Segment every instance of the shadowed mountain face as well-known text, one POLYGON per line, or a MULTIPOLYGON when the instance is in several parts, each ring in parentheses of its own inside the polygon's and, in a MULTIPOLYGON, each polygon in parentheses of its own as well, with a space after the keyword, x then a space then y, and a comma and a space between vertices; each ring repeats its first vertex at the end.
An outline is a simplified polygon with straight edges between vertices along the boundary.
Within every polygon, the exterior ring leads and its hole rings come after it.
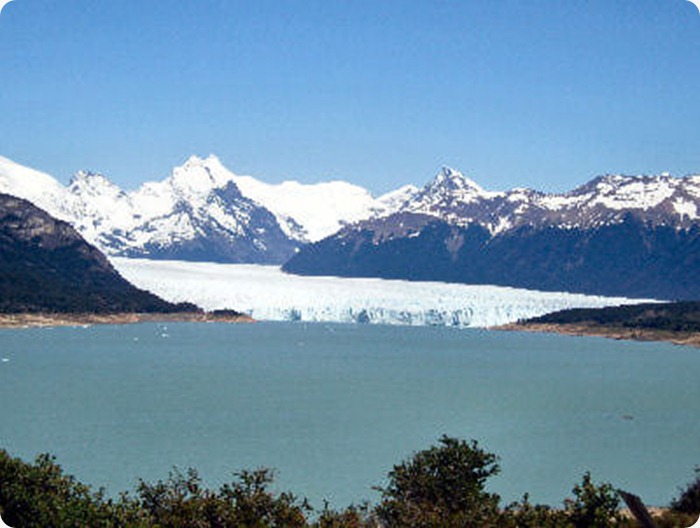
POLYGON ((52 217, 26 200, 0 193, 0 312, 75 312, 98 313, 137 312, 172 312, 197 310, 195 306, 187 304, 177 305, 169 303, 150 293, 136 288, 120 276, 100 251, 88 243, 69 225, 52 217))
POLYGON ((684 229, 661 225, 653 226, 629 215, 619 223, 587 228, 564 229, 552 226, 537 228, 526 226, 495 235, 480 225, 456 226, 427 216, 397 215, 393 224, 386 220, 354 226, 304 249, 284 266, 284 271, 308 275, 352 276, 415 280, 433 280, 474 284, 490 284, 551 291, 564 291, 603 295, 666 299, 698 299, 700 293, 700 226, 684 229))

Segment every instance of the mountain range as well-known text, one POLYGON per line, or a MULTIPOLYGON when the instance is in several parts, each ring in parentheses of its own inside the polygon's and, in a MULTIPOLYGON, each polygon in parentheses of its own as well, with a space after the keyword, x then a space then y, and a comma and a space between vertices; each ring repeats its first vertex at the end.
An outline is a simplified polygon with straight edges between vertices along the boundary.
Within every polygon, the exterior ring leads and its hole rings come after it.
POLYGON ((293 273, 316 275, 358 276, 500 285, 532 289, 667 299, 691 299, 700 297, 700 217, 700 175, 676 178, 666 174, 655 176, 603 175, 565 194, 547 194, 527 189, 515 189, 508 192, 488 192, 459 172, 444 168, 429 184, 409 198, 397 212, 346 226, 334 235, 304 248, 284 265, 284 270, 293 273))
POLYGON ((65 187, 52 176, 23 166, 5 158, 0 158, 0 191, 29 200, 59 219, 69 222, 88 240, 110 255, 163 259, 244 263, 281 264, 307 243, 316 241, 335 232, 345 224, 392 210, 413 187, 409 187, 376 199, 366 189, 341 181, 306 185, 293 181, 270 185, 249 176, 239 176, 226 169, 214 155, 204 158, 193 156, 161 181, 144 183, 135 191, 126 192, 97 172, 78 172, 65 187))
POLYGON ((66 187, 52 177, 0 157, 0 191, 25 198, 70 224, 109 255, 163 259, 282 264, 285 271, 298 274, 375 277, 487 284, 610 295, 681 299, 700 298, 700 287, 695 279, 700 271, 700 174, 676 178, 667 174, 635 176, 603 175, 566 193, 550 194, 523 188, 502 192, 487 191, 455 169, 444 168, 422 188, 408 185, 377 198, 361 187, 340 181, 307 185, 291 181, 273 185, 228 171, 214 155, 204 158, 193 156, 162 181, 145 183, 135 191, 125 192, 98 173, 78 172, 66 187))

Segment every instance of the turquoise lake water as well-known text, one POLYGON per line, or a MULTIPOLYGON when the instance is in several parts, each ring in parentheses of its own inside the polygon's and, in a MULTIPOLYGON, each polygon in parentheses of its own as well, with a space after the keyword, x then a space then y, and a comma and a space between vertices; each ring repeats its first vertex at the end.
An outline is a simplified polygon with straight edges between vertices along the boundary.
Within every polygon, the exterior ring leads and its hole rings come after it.
POLYGON ((641 496, 649 504, 666 504, 693 475, 693 468, 700 464, 700 350, 667 344, 622 342, 602 339, 444 328, 280 323, 241 325, 179 323, 0 331, 0 447, 27 460, 42 452, 54 453, 66 471, 95 486, 105 486, 110 494, 133 488, 139 479, 165 479, 172 466, 197 468, 207 485, 220 485, 236 471, 264 466, 277 469, 277 489, 308 497, 317 508, 327 499, 335 508, 377 497, 371 486, 384 484, 387 471, 414 452, 434 444, 442 434, 479 441, 482 447, 501 456, 501 474, 488 483, 508 503, 528 491, 534 501, 558 506, 588 469, 596 481, 606 481, 641 496))

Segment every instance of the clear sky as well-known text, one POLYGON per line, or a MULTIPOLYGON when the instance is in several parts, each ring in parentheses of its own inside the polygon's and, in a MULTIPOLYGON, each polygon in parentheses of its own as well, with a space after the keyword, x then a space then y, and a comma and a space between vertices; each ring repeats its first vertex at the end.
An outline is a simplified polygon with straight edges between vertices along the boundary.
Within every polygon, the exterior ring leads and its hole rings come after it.
POLYGON ((78 169, 98 170, 128 190, 147 180, 162 179, 192 154, 217 154, 229 169, 273 182, 292 178, 309 183, 339 177, 380 193, 407 183, 424 184, 443 164, 461 170, 489 190, 526 186, 551 191, 565 191, 602 173, 700 173, 700 11, 686 0, 13 0, 0 12, 0 155, 47 172, 65 182, 78 169))

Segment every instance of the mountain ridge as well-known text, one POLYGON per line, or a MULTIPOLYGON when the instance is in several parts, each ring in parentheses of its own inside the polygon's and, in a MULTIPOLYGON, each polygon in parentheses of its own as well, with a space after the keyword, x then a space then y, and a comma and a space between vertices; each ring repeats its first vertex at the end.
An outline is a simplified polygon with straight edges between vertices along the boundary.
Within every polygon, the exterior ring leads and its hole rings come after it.
MULTIPOLYGON (((79 171, 65 187, 51 176, 20 165, 6 158, 0 158, 0 191, 29 200, 59 218, 72 224, 89 240, 110 255, 152 258, 200 259, 223 262, 282 263, 303 245, 334 233, 346 223, 390 210, 397 199, 396 192, 377 198, 361 187, 342 181, 302 184, 293 180, 271 185, 247 176, 239 176, 225 168, 215 155, 204 158, 192 156, 163 180, 146 182, 133 191, 124 191, 99 172, 79 171)), ((406 186, 400 192, 411 192, 406 186)))
POLYGON ((527 229, 589 230, 619 224, 632 217, 653 228, 664 226, 687 231, 700 222, 700 174, 677 178, 667 174, 632 176, 613 174, 599 176, 565 193, 548 193, 520 187, 506 191, 489 191, 455 169, 445 166, 422 188, 408 185, 375 198, 364 188, 339 180, 306 185, 293 180, 271 185, 250 176, 239 176, 227 169, 215 155, 202 158, 193 155, 163 180, 146 182, 134 191, 124 191, 99 172, 78 171, 66 187, 48 175, 0 157, 0 191, 25 198, 75 226, 81 234, 110 255, 162 259, 202 260, 229 262, 281 264, 291 260, 290 271, 297 254, 330 237, 348 238, 370 226, 377 240, 417 236, 425 226, 437 220, 455 228, 483 227, 492 237, 527 229))
POLYGON ((700 285, 696 279, 700 271, 700 176, 694 174, 678 179, 666 174, 655 176, 608 175, 598 177, 564 194, 547 194, 527 189, 498 192, 486 191, 454 169, 443 169, 434 179, 402 205, 400 212, 347 225, 334 235, 304 248, 283 265, 283 271, 299 274, 442 281, 472 284, 490 284, 522 288, 615 296, 667 299, 700 299, 700 285))

